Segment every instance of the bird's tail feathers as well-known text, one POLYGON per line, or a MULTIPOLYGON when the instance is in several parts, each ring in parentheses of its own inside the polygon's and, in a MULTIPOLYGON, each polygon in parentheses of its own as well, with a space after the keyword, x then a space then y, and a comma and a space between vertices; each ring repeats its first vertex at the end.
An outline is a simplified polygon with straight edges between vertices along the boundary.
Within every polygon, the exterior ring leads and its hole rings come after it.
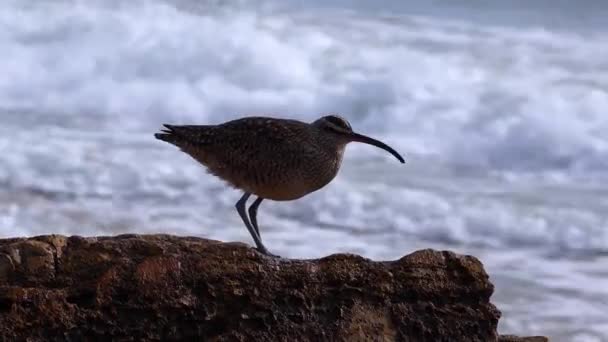
POLYGON ((162 133, 155 133, 155 138, 178 146, 189 145, 199 145, 208 143, 212 135, 211 129, 212 125, 176 125, 162 124, 165 128, 160 131, 162 133))

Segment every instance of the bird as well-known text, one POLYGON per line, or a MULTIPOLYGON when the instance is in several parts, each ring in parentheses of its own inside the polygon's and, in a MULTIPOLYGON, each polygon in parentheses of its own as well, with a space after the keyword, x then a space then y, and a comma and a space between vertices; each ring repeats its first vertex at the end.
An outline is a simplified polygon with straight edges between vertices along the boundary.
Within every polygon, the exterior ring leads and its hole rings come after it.
POLYGON ((324 187, 335 178, 341 166, 346 145, 352 142, 364 143, 383 149, 391 154, 401 162, 405 163, 404 158, 390 146, 381 141, 353 131, 351 124, 339 114, 327 114, 311 122, 306 122, 294 119, 269 116, 247 116, 230 120, 219 124, 197 125, 181 125, 163 124, 164 129, 154 135, 156 139, 172 144, 201 164, 209 174, 217 177, 235 189, 243 191, 243 196, 234 204, 238 213, 256 245, 257 250, 266 256, 279 257, 268 250, 262 241, 257 220, 257 212, 262 200, 289 201, 301 198, 324 187), (252 194, 257 197, 246 211, 247 201, 252 194))

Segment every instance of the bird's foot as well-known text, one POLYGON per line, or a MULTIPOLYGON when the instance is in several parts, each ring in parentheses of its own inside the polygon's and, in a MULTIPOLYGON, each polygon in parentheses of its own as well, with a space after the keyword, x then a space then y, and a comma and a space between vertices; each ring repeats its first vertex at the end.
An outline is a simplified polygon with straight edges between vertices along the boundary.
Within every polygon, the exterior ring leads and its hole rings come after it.
POLYGON ((281 258, 280 256, 269 252, 268 250, 264 248, 260 249, 261 248, 256 248, 259 252, 267 256, 277 258, 281 258))

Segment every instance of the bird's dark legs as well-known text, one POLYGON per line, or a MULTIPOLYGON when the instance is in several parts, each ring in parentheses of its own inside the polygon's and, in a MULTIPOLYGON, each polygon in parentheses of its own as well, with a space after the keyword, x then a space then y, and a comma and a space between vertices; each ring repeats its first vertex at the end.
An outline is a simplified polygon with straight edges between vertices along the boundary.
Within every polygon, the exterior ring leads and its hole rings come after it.
POLYGON ((253 227, 260 238, 261 240, 261 237, 257 223, 257 210, 260 204, 263 200, 265 198, 259 197, 252 203, 248 210, 249 216, 253 227))
POLYGON ((274 256, 274 255, 269 252, 263 244, 257 232, 253 227, 246 214, 245 209, 246 203, 251 194, 249 193, 245 193, 238 202, 237 202, 235 206, 238 212, 251 235, 259 251, 264 254, 274 256))

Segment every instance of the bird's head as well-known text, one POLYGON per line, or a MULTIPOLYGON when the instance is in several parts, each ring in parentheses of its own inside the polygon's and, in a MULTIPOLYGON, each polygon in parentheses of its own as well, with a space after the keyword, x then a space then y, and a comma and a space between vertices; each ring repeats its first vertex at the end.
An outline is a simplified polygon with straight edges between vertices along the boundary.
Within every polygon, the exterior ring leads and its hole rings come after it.
POLYGON ((319 118, 311 124, 324 132, 323 133, 331 135, 344 144, 351 142, 359 142, 369 144, 385 150, 387 151, 397 158, 401 163, 405 162, 402 156, 392 148, 386 144, 380 141, 364 135, 354 132, 349 122, 341 116, 335 115, 329 115, 319 118))

